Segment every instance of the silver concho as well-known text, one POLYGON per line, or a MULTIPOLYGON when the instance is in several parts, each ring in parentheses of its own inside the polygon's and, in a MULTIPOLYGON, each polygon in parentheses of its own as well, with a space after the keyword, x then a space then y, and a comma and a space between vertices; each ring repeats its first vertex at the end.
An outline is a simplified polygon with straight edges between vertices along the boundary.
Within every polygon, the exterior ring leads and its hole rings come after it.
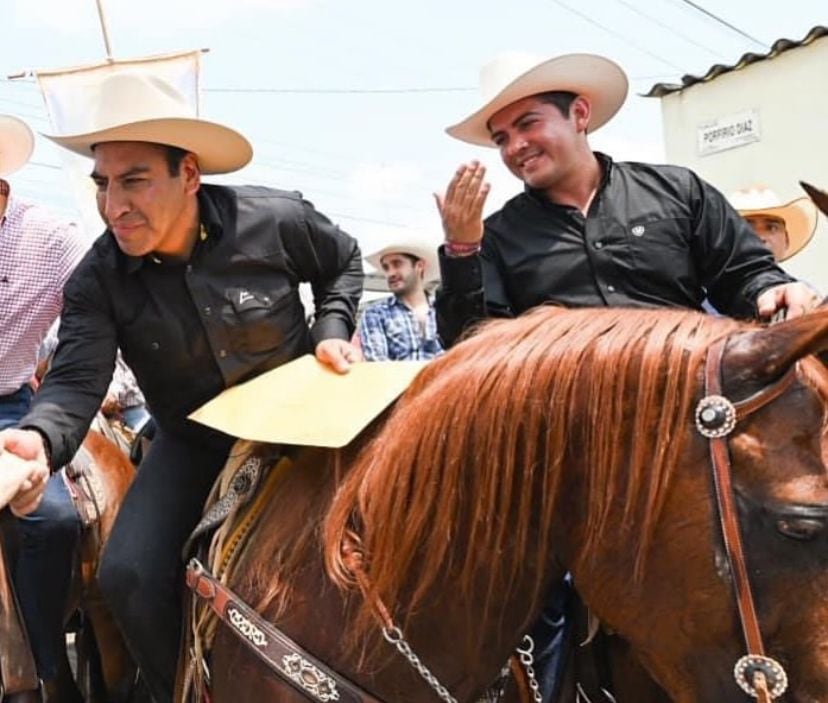
POLYGON ((779 698, 788 688, 788 679, 785 670, 777 661, 769 657, 757 655, 746 655, 739 659, 734 668, 734 676, 737 683, 743 691, 754 698, 758 698, 758 693, 753 684, 754 677, 757 672, 762 672, 765 676, 771 698, 779 698))
POLYGON ((335 681, 310 662, 297 653, 293 653, 282 657, 283 671, 295 682, 317 699, 324 703, 339 700, 340 696, 335 681))
POLYGON ((737 418, 736 407, 726 398, 719 395, 710 395, 701 399, 696 407, 695 414, 695 423, 699 433, 708 438, 714 438, 726 436, 734 429, 737 418))

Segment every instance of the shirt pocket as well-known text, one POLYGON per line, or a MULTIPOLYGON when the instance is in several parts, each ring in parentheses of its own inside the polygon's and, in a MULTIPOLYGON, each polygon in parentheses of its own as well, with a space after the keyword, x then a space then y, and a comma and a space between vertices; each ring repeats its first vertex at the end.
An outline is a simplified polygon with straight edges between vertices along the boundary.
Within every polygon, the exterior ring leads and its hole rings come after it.
POLYGON ((307 329, 303 306, 299 296, 298 290, 292 289, 281 294, 244 287, 232 287, 225 290, 225 303, 223 307, 223 318, 233 331, 232 336, 234 344, 238 349, 246 353, 257 354, 274 350, 281 346, 300 332, 304 334, 307 329))
POLYGON ((648 217, 630 221, 626 230, 626 241, 630 252, 634 270, 649 281, 658 281, 666 283, 680 281, 685 285, 695 279, 692 250, 690 246, 691 236, 691 224, 689 219, 681 217, 669 218, 648 217))

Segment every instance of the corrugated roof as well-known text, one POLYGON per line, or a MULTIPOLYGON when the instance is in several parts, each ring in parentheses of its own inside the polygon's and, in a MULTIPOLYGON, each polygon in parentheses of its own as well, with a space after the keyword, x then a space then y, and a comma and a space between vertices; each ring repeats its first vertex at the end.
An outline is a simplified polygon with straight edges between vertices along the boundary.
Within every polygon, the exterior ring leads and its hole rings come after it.
POLYGON ((693 85, 712 80, 723 74, 741 69, 751 64, 773 58, 786 51, 807 45, 824 36, 828 35, 828 27, 817 25, 811 29, 803 39, 798 41, 783 38, 774 42, 769 52, 760 54, 750 52, 745 54, 733 65, 714 64, 703 76, 687 75, 682 77, 681 84, 661 83, 655 83, 643 97, 661 97, 675 92, 679 92, 693 85))

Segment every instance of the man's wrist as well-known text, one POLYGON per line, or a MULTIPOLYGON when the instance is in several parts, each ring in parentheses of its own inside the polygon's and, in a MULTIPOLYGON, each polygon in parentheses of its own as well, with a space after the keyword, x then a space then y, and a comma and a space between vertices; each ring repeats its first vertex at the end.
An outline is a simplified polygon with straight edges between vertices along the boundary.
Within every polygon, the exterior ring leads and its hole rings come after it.
POLYGON ((480 242, 457 242, 449 240, 446 240, 444 244, 444 250, 447 256, 452 257, 459 257, 470 256, 478 253, 481 248, 480 242))
POLYGON ((41 438, 46 458, 46 462, 50 469, 50 471, 54 471, 54 468, 52 464, 52 449, 50 440, 44 431, 34 426, 25 426, 18 429, 37 433, 41 438))

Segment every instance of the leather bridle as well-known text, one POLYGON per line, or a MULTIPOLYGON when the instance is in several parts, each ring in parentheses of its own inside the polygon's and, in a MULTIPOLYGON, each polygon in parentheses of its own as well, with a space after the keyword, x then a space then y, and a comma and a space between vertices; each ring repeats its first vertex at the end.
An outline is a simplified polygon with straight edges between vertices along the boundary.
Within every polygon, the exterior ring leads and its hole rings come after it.
POLYGON ((697 430, 708 439, 720 525, 747 651, 735 664, 734 677, 739 687, 762 703, 769 703, 783 694, 788 686, 787 674, 781 664, 766 655, 747 570, 732 482, 731 465, 727 437, 739 422, 780 397, 792 384, 796 378, 795 363, 780 379, 743 401, 733 402, 722 395, 721 367, 727 337, 714 343, 708 350, 705 367, 705 395, 696 406, 695 419, 697 430))

